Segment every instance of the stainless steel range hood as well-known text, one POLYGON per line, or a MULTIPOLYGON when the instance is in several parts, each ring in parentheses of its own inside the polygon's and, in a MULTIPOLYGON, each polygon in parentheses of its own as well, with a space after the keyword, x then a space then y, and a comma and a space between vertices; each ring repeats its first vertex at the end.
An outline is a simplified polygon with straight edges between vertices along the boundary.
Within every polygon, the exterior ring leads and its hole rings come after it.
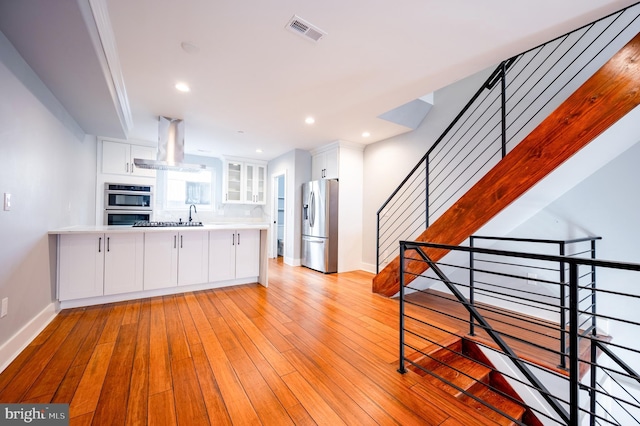
POLYGON ((174 119, 160 116, 159 119, 158 142, 158 155, 157 160, 134 158, 134 163, 136 167, 148 169, 177 171, 190 172, 197 172, 206 169, 205 165, 183 163, 184 157, 184 122, 180 119, 174 119))

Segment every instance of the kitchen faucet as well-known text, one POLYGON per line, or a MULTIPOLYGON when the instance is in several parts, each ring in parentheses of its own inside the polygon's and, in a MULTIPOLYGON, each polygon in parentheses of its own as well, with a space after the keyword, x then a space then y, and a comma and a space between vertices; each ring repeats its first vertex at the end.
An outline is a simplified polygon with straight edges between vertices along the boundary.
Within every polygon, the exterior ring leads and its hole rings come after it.
POLYGON ((189 208, 189 216, 188 220, 190 224, 192 221, 191 209, 193 206, 194 213, 197 213, 196 206, 193 204, 191 204, 189 208))

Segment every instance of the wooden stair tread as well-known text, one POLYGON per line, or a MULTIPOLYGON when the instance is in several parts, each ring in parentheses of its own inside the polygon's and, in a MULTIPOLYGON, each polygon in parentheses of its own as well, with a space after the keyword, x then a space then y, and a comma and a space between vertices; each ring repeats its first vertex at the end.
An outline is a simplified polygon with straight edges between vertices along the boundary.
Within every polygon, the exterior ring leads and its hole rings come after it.
POLYGON ((424 386, 431 386, 455 397, 485 418, 490 419, 501 425, 513 425, 513 421, 483 404, 469 395, 473 395, 489 405, 495 407, 511 418, 521 421, 525 415, 536 425, 541 425, 531 411, 518 402, 519 398, 515 392, 493 368, 490 361, 481 352, 475 343, 469 339, 458 337, 457 341, 433 350, 427 355, 416 353, 412 361, 425 370, 408 363, 407 369, 423 378, 424 386))
MULTIPOLYGON (((492 390, 486 386, 481 386, 483 387, 472 394, 491 405, 496 407, 509 416, 517 420, 521 420, 526 410, 523 406, 500 394, 492 390)), ((474 409, 478 412, 502 425, 513 425, 513 422, 490 408, 470 397, 464 394, 460 399, 470 407, 474 409)))
POLYGON ((468 391, 479 382, 488 382, 490 369, 474 361, 461 356, 457 356, 449 361, 447 364, 440 364, 429 370, 439 377, 428 374, 424 376, 427 381, 440 388, 457 397, 463 394, 458 388, 468 391), (453 387, 442 380, 443 379, 459 388, 453 387))
POLYGON ((443 350, 443 347, 449 347, 453 348, 455 344, 460 344, 460 348, 461 346, 460 337, 454 334, 450 334, 445 337, 438 339, 438 342, 434 343, 430 343, 422 348, 418 351, 410 351, 406 350, 405 357, 413 362, 420 363, 422 359, 427 358, 424 354, 432 356, 441 350, 443 350))

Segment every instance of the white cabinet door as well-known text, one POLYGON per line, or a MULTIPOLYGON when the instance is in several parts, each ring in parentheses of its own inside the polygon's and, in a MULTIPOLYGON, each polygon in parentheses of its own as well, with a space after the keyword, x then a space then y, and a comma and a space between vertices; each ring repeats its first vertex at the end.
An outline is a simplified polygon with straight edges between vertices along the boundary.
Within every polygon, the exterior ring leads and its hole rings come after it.
POLYGON ((208 282, 209 244, 209 232, 205 231, 198 232, 192 231, 179 234, 178 276, 178 285, 185 285, 205 283, 208 282))
POLYGON ((78 235, 60 235, 58 241, 59 245, 58 262, 58 299, 61 301, 91 297, 103 295, 104 250, 105 244, 104 234, 82 234, 78 235))
POLYGON ((177 232, 145 232, 144 237, 144 273, 143 286, 145 290, 177 286, 178 274, 178 236, 177 232))
POLYGON ((252 204, 266 204, 266 164, 257 163, 249 161, 225 160, 224 171, 224 182, 223 184, 224 192, 223 203, 252 204))
POLYGON ((235 248, 235 278, 241 278, 254 277, 259 275, 260 238, 260 230, 240 230, 236 231, 235 248))
POLYGON ((136 145, 130 145, 130 168, 132 176, 149 177, 156 177, 156 171, 152 169, 137 168, 134 164, 134 159, 137 158, 151 160, 155 160, 157 157, 157 149, 152 147, 136 145))
POLYGON ((248 204, 266 204, 266 194, 265 190, 266 174, 266 166, 260 164, 246 163, 244 168, 246 177, 245 180, 244 202, 248 204))
POLYGON ((235 230, 218 230, 209 232, 209 282, 229 280, 235 278, 235 230))
POLYGON ((245 164, 244 168, 245 174, 245 189, 243 194, 245 202, 251 204, 255 202, 255 189, 256 185, 255 181, 256 175, 256 166, 253 164, 245 164))
POLYGON ((130 174, 130 170, 131 166, 130 161, 130 145, 131 144, 107 141, 102 141, 102 173, 111 174, 119 174, 123 175, 130 174))
POLYGON ((339 149, 338 147, 316 154, 312 158, 312 180, 327 179, 334 179, 339 177, 338 168, 338 163, 339 149))
POLYGON ((130 175, 144 177, 156 177, 155 170, 136 168, 133 162, 133 158, 152 159, 156 159, 157 156, 156 149, 152 147, 139 145, 134 145, 127 143, 102 140, 102 173, 109 174, 130 175))
POLYGON ((330 150, 325 153, 325 174, 324 178, 329 179, 335 179, 339 178, 339 148, 335 148, 330 150))
POLYGON ((244 189, 243 178, 244 174, 243 169, 243 162, 225 161, 224 174, 224 187, 225 193, 223 198, 225 203, 243 203, 243 187, 244 189))
POLYGON ((210 232, 209 243, 209 281, 214 282, 234 279, 238 278, 257 277, 259 273, 260 239, 260 230, 220 230, 210 232))
POLYGON ((143 290, 143 264, 144 242, 143 234, 139 233, 125 233, 111 234, 107 233, 105 236, 104 257, 105 255, 104 278, 104 294, 106 295, 130 292, 143 290))

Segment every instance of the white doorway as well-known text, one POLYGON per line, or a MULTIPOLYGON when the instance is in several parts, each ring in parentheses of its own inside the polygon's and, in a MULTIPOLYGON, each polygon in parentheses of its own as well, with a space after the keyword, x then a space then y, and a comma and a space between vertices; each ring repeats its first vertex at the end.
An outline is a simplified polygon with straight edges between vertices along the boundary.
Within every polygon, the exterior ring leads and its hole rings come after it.
POLYGON ((284 257, 286 252, 286 199, 285 195, 286 181, 286 173, 272 175, 272 193, 273 197, 272 204, 272 213, 271 246, 271 258, 284 257))

